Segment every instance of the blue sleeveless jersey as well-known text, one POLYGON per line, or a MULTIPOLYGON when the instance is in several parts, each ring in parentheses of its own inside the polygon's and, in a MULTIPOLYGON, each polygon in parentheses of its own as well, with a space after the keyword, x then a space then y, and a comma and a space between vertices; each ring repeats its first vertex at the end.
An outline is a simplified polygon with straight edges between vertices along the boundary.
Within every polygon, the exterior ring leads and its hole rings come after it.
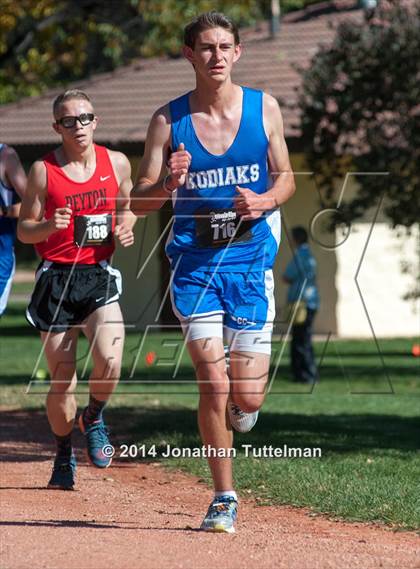
MULTIPOLYGON (((17 223, 17 219, 9 218, 10 217, 0 216, 0 236, 2 236, 4 242, 10 247, 12 248, 15 238, 17 223)), ((18 195, 14 189, 7 186, 0 179, 0 208, 8 208, 10 207, 19 201, 18 195)), ((0 153, 5 145, 0 143, 0 153)))
POLYGON ((193 157, 185 185, 177 189, 173 198, 175 220, 166 245, 166 252, 174 268, 179 261, 186 270, 216 270, 223 272, 265 271, 273 266, 280 240, 280 214, 278 210, 267 212, 257 220, 243 222, 235 213, 233 198, 237 195, 236 186, 249 189, 258 194, 266 192, 270 185, 267 159, 268 141, 263 124, 263 92, 243 87, 242 116, 237 134, 230 148, 222 155, 211 154, 201 143, 195 132, 191 117, 188 93, 170 103, 173 152, 182 142, 193 157))

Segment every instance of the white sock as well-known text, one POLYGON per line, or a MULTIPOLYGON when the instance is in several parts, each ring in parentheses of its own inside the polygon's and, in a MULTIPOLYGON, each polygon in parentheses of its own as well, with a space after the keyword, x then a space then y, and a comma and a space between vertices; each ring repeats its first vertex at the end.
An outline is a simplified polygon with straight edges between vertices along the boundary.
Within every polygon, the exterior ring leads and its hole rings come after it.
POLYGON ((233 497, 236 501, 238 500, 236 492, 233 490, 228 490, 224 491, 215 491, 214 495, 215 497, 216 498, 222 496, 228 496, 233 497))

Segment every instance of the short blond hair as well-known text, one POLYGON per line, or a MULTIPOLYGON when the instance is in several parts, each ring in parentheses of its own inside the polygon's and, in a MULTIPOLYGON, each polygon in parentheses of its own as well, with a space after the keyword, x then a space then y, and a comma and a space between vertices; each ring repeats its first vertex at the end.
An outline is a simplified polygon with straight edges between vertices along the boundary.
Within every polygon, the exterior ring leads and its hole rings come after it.
POLYGON ((53 103, 53 111, 54 117, 58 117, 58 111, 61 104, 69 100, 85 100, 92 104, 90 97, 84 92, 78 89, 69 89, 57 96, 53 103))

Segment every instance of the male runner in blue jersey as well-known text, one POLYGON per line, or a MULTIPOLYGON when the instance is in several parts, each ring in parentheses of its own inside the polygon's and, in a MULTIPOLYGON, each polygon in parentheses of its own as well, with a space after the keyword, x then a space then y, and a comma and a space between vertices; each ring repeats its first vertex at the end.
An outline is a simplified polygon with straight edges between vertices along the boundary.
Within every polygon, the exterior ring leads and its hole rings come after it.
POLYGON ((0 318, 5 311, 12 283, 15 267, 14 243, 16 238, 17 219, 19 214, 20 206, 20 201, 24 194, 26 187, 27 179, 19 158, 15 150, 8 145, 0 143, 0 318))
POLYGON ((133 213, 143 214, 156 210, 171 196, 174 204, 175 221, 166 249, 172 268, 171 291, 174 311, 180 320, 195 369, 200 391, 198 422, 203 445, 217 451, 217 456, 209 456, 208 460, 214 482, 215 496, 201 526, 202 530, 233 532, 237 509, 237 496, 233 489, 232 463, 228 450, 233 442, 231 426, 242 432, 250 430, 255 423, 258 411, 263 402, 269 367, 274 304, 272 267, 280 240, 280 218, 278 207, 293 194, 295 187, 283 131, 282 117, 276 100, 269 95, 231 83, 231 69, 242 53, 238 33, 233 23, 222 14, 212 12, 200 15, 184 29, 184 55, 194 67, 197 88, 159 109, 152 118, 131 206, 133 213), (230 347, 230 372, 226 368, 223 337, 230 347), (269 166, 273 180, 271 184, 269 166))

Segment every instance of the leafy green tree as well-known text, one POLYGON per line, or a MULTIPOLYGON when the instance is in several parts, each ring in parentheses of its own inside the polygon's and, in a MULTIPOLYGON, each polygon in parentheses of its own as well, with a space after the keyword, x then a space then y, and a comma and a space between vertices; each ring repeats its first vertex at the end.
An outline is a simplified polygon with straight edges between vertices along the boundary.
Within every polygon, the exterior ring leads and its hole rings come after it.
POLYGON ((91 73, 112 69, 135 55, 137 46, 133 40, 144 33, 144 23, 136 3, 126 0, 19 0, 1 0, 0 29, 0 103, 39 93, 48 87, 83 77, 91 73))
MULTIPOLYGON (((174 56, 179 54, 182 41, 182 30, 186 22, 200 12, 210 10, 221 10, 230 16, 240 25, 249 25, 270 15, 271 0, 179 0, 0 0, 0 104, 31 95, 37 95, 47 88, 83 78, 98 72, 111 70, 140 56, 145 57, 166 54, 174 56)), ((282 13, 314 2, 314 0, 281 0, 282 13)))
POLYGON ((420 201, 420 5, 412 2, 383 2, 370 19, 361 23, 345 22, 339 26, 332 46, 321 49, 302 73, 303 81, 298 104, 301 114, 301 125, 307 158, 324 199, 324 205, 335 207, 337 197, 334 188, 339 187, 347 171, 362 172, 388 172, 387 177, 376 175, 355 175, 359 183, 356 197, 340 206, 342 216, 349 221, 360 218, 368 208, 374 205, 385 191, 384 211, 393 226, 409 228, 419 221, 420 201))
POLYGON ((147 26, 147 32, 141 50, 143 56, 162 54, 178 55, 182 44, 182 34, 185 23, 194 18, 197 14, 211 10, 220 11, 232 18, 240 26, 252 24, 263 18, 262 5, 254 0, 244 0, 240 2, 220 0, 161 0, 157 3, 150 0, 140 0, 140 8, 147 26), (150 8, 153 3, 153 9, 150 8))
POLYGON ((199 0, 18 0, 0 0, 0 104, 26 96, 39 94, 46 88, 88 76, 94 73, 111 70, 139 56, 152 56, 168 53, 177 56, 181 46, 183 25, 198 12, 214 9, 223 10, 241 24, 248 24, 263 17, 258 2, 247 0, 238 3, 233 0, 221 1, 199 0))

